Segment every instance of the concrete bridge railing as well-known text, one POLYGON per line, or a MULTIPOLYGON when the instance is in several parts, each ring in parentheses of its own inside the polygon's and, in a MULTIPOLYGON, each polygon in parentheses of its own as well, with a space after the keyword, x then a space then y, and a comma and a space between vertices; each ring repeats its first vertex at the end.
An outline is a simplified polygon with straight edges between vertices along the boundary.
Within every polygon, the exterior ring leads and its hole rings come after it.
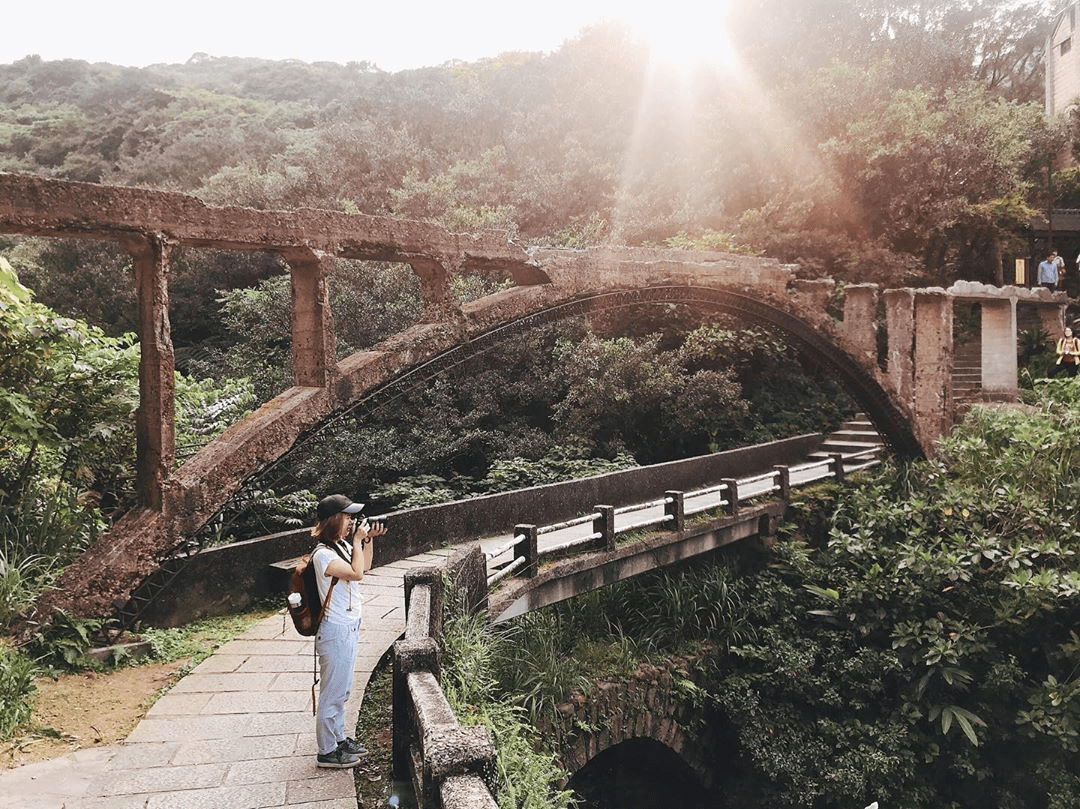
MULTIPOLYGON (((393 645, 393 762, 395 779, 412 781, 419 808, 446 809, 496 807, 492 781, 496 751, 485 728, 461 728, 440 687, 444 573, 469 610, 487 609, 496 621, 608 584, 712 551, 735 542, 754 539, 770 544, 785 510, 791 486, 804 486, 825 479, 845 480, 846 475, 879 463, 877 448, 858 453, 792 466, 777 466, 772 472, 724 482, 692 492, 667 492, 656 501, 618 508, 603 506, 583 517, 545 526, 521 525, 511 541, 485 552, 476 546, 452 556, 445 568, 429 567, 411 569, 404 578, 407 625, 404 638, 393 645), (584 528, 588 533, 539 550, 539 537, 584 528), (654 527, 668 529, 617 548, 617 536, 654 527), (685 518, 719 510, 724 513, 688 528, 685 518), (492 571, 491 562, 513 548, 513 559, 492 571), (781 499, 744 507, 744 502, 778 494, 781 499), (540 573, 541 561, 562 558, 564 562, 540 573), (511 577, 528 582, 523 589, 513 587, 511 577), (534 583, 543 580, 555 589, 539 590, 534 583), (661 509, 660 516, 641 518, 641 513, 661 509), (616 528, 616 514, 629 518, 616 528), (687 509, 687 499, 698 503, 687 509)), ((634 727, 625 734, 608 737, 608 741, 632 737, 634 727)), ((599 752, 596 742, 577 748, 599 752)), ((655 726, 640 724, 642 734, 655 726)), ((575 770, 586 762, 574 760, 575 770)), ((654 728, 671 727, 658 721, 654 728)))

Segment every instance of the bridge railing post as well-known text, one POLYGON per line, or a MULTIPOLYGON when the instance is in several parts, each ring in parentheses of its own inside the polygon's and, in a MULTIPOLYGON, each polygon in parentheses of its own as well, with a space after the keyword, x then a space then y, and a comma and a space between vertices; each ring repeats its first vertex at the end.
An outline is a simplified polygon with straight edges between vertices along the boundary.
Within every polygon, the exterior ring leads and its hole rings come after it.
POLYGON ((593 522, 593 533, 600 535, 602 544, 605 550, 610 551, 615 549, 615 507, 607 505, 598 505, 593 508, 597 512, 597 516, 593 522))
POLYGON ((670 490, 665 492, 665 515, 670 518, 671 530, 678 531, 684 530, 685 524, 685 494, 681 491, 670 490))
POLYGON ((790 501, 790 468, 785 465, 775 465, 773 468, 778 480, 778 492, 781 499, 786 503, 790 501))
POLYGON ((844 459, 842 454, 838 453, 832 453, 830 456, 831 461, 830 466, 833 474, 838 482, 843 482, 845 478, 844 459))
POLYGON ((739 495, 738 480, 731 478, 721 479, 721 483, 725 488, 727 493, 725 510, 727 514, 734 516, 738 513, 739 507, 739 495))
POLYGON ((522 537, 514 546, 514 557, 524 557, 525 564, 521 571, 521 575, 528 578, 535 577, 538 572, 538 527, 534 524, 520 524, 515 526, 514 533, 515 537, 522 537))

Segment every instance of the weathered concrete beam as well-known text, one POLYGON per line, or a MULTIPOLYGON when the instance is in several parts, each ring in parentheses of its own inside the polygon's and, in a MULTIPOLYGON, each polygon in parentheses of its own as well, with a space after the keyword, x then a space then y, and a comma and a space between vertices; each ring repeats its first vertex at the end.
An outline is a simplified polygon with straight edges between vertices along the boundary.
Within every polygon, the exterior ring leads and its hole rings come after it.
POLYGON ((350 258, 409 263, 424 257, 453 257, 462 268, 498 268, 520 272, 523 278, 538 277, 523 248, 511 243, 504 232, 486 231, 475 234, 454 234, 439 226, 415 221, 321 210, 265 211, 236 207, 211 207, 192 196, 179 193, 55 180, 30 175, 0 173, 0 232, 45 236, 108 239, 114 240, 127 233, 160 233, 182 246, 235 250, 275 250, 305 248, 350 258))

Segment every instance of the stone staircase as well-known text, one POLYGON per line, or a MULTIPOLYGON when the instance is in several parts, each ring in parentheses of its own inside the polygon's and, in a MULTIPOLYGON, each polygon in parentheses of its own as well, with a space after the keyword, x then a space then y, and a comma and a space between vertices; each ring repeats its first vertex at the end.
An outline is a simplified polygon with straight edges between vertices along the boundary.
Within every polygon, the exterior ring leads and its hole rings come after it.
POLYGON ((954 402, 962 404, 969 404, 980 400, 982 395, 982 370, 981 341, 976 337, 955 345, 952 382, 952 394, 954 402))
POLYGON ((825 460, 838 453, 846 458, 863 452, 874 451, 874 458, 880 458, 885 445, 879 433, 867 416, 858 412, 854 417, 843 424, 837 430, 826 437, 816 452, 810 454, 809 460, 825 460))

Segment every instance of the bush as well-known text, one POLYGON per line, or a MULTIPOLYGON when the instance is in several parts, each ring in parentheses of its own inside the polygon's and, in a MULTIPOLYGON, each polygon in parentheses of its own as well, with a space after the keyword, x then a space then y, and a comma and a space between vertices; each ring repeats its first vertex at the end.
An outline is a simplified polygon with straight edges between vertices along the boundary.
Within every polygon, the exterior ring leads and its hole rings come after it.
POLYGON ((31 713, 30 699, 34 690, 34 679, 40 673, 34 663, 23 654, 0 643, 0 740, 5 740, 11 737, 15 729, 29 720, 31 713))

